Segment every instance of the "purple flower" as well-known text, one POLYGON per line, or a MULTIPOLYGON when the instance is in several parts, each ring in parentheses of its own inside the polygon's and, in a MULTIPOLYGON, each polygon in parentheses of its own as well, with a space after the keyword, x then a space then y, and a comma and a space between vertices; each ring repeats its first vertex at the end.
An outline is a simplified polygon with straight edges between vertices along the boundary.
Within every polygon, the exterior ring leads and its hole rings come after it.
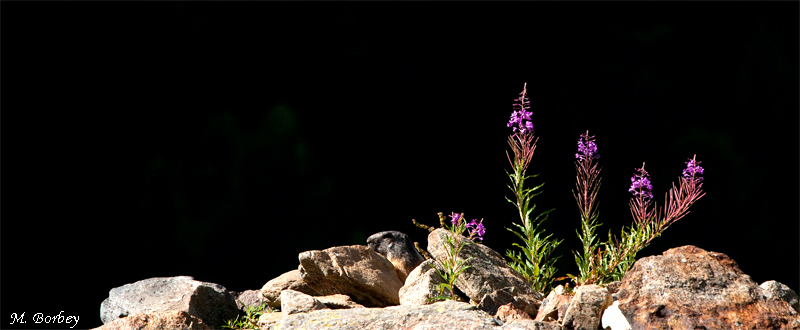
POLYGON ((529 132, 533 132, 533 126, 531 122, 531 117, 532 113, 530 110, 530 102, 527 96, 526 85, 525 83, 523 90, 520 94, 521 96, 513 101, 516 101, 513 105, 514 110, 508 123, 507 122, 507 127, 513 127, 513 131, 522 133, 529 132))
POLYGON ((629 192, 633 193, 634 196, 640 196, 651 199, 653 198, 652 191, 652 185, 649 179, 649 175, 645 169, 644 170, 644 166, 640 169, 635 170, 640 173, 634 175, 631 179, 631 185, 629 189, 629 192))
POLYGON ((473 219, 468 225, 467 223, 467 228, 471 228, 470 231, 470 237, 474 237, 474 239, 483 240, 483 236, 485 232, 485 228, 482 223, 482 221, 477 223, 477 219, 473 219))
POLYGON ((461 214, 451 213, 450 217, 452 218, 451 223, 452 225, 456 225, 458 222, 461 214))
POLYGON ((594 136, 589 136, 588 131, 581 136, 578 142, 578 153, 575 154, 576 158, 581 160, 588 159, 599 159, 600 157, 597 151, 597 146, 594 140, 594 136))
POLYGON ((699 164, 702 162, 698 161, 694 159, 689 159, 689 162, 686 162, 687 168, 683 170, 683 176, 688 179, 692 179, 693 178, 699 181, 702 181, 703 169, 699 164))

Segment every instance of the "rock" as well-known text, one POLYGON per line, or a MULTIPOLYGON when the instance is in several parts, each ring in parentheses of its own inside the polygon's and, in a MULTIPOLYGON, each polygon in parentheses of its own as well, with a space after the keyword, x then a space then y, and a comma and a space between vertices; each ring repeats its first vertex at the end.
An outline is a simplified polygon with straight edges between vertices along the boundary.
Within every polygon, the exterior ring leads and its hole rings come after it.
POLYGON ((619 303, 618 301, 614 301, 604 312, 601 319, 601 329, 620 330, 630 330, 632 329, 630 325, 618 307, 619 303))
POLYGON ((740 270, 736 262, 723 253, 709 252, 694 246, 688 245, 667 250, 663 254, 639 259, 623 278, 621 288, 618 294, 619 308, 633 329, 647 328, 654 329, 800 329, 798 314, 784 301, 767 299, 758 285, 747 275, 740 270))
POLYGON ((162 311, 160 312, 153 312, 148 314, 142 313, 116 319, 92 330, 210 330, 210 327, 197 318, 184 311, 162 311))
MULTIPOLYGON (((462 291, 477 305, 483 300, 484 296, 496 291, 508 288, 516 296, 526 294, 533 294, 531 287, 517 272, 510 268, 502 255, 483 244, 468 244, 460 251, 458 258, 465 259, 474 258, 465 264, 471 266, 460 274, 455 284, 462 291)), ((444 260, 446 256, 445 235, 454 235, 445 229, 439 228, 430 233, 428 237, 428 252, 437 260, 444 260)), ((511 301, 500 302, 498 307, 511 301)), ((456 239, 467 239, 466 237, 460 236, 456 239)))
POLYGON ((576 292, 570 303, 563 320, 562 326, 564 329, 587 330, 596 330, 599 326, 603 311, 612 304, 612 299, 606 288, 593 284, 591 285, 584 285, 577 287, 576 292))
POLYGON ((404 283, 409 273, 425 260, 416 249, 412 240, 404 233, 397 231, 385 231, 371 235, 367 240, 368 246, 372 249, 388 259, 393 264, 398 277, 404 283))
POLYGON ((800 306, 798 305, 799 299, 797 294, 791 289, 787 286, 779 282, 775 281, 767 281, 759 285, 763 293, 767 299, 774 300, 782 300, 787 302, 795 311, 800 312, 800 306))
POLYGON ((326 309, 327 306, 315 298, 306 294, 292 290, 285 290, 281 292, 281 312, 285 315, 289 315, 299 313, 305 313, 316 310, 326 309))
POLYGON ((259 318, 257 324, 260 329, 269 329, 273 325, 279 322, 286 315, 282 312, 273 312, 269 313, 263 313, 259 318))
POLYGON ((364 306, 354 302, 349 296, 340 294, 333 295, 323 296, 314 297, 318 300, 324 304, 327 308, 334 309, 364 308, 364 306))
POLYGON ((514 307, 513 303, 509 303, 501 306, 497 309, 497 311, 494 317, 504 322, 510 322, 515 320, 526 319, 531 319, 529 314, 515 307, 514 307))
POLYGON ((321 295, 307 285, 302 279, 299 269, 296 269, 285 273, 269 281, 262 287, 261 292, 262 296, 267 300, 269 306, 273 308, 279 308, 281 304, 280 297, 280 292, 284 290, 288 289, 304 293, 313 296, 317 296, 321 295))
POLYGON ((444 280, 434 267, 435 260, 426 260, 412 271, 408 276, 404 285, 399 291, 399 297, 400 305, 424 305, 433 303, 430 299, 435 297, 438 293, 437 285, 443 283, 444 280))
POLYGON ((354 301, 368 307, 381 307, 399 304, 399 290, 403 285, 395 272, 393 264, 387 259, 368 247, 360 245, 335 247, 320 251, 318 250, 302 252, 299 256, 301 278, 313 289, 322 295, 343 294, 350 296, 354 301))
POLYGON ((484 312, 476 309, 476 307, 466 303, 453 301, 444 301, 428 305, 412 305, 394 306, 383 308, 363 308, 315 311, 307 313, 288 315, 268 328, 273 330, 302 329, 306 330, 327 329, 379 330, 390 329, 453 329, 476 330, 496 330, 502 323, 484 312))
POLYGON ((225 288, 218 284, 196 281, 190 276, 178 276, 176 277, 152 278, 121 286, 110 290, 109 297, 102 302, 100 310, 102 323, 108 323, 122 317, 137 314, 151 314, 155 312, 178 311, 188 312, 192 316, 199 319, 212 328, 216 328, 223 325, 225 321, 236 318, 239 312, 232 295, 225 288))
POLYGON ((564 291, 563 286, 559 285, 553 290, 543 300, 536 316, 533 320, 544 322, 555 322, 560 325, 570 304, 572 297, 563 293, 564 291))
POLYGON ((557 324, 545 322, 541 322, 533 320, 527 319, 522 319, 518 320, 515 320, 505 324, 498 329, 503 330, 562 330, 561 326, 557 324))
POLYGON ((542 300, 542 296, 539 292, 534 292, 526 294, 520 294, 516 288, 512 287, 494 291, 484 296, 483 298, 477 306, 480 309, 492 314, 496 313, 499 307, 506 304, 511 303, 518 309, 526 313, 532 318, 536 316, 542 300))
POLYGON ((231 292, 232 296, 233 296, 239 310, 245 312, 248 307, 258 308, 265 302, 267 302, 266 298, 263 297, 260 290, 248 290, 240 293, 236 292, 231 292))

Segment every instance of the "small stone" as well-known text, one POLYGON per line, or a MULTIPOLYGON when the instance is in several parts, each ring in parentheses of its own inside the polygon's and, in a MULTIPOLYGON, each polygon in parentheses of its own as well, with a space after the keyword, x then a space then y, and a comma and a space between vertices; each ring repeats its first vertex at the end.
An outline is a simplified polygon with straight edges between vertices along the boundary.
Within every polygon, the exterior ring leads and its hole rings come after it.
POLYGON ((325 304, 313 297, 297 291, 291 290, 285 290, 281 292, 281 310, 285 315, 289 315, 299 313, 305 313, 316 310, 326 309, 327 307, 325 304))

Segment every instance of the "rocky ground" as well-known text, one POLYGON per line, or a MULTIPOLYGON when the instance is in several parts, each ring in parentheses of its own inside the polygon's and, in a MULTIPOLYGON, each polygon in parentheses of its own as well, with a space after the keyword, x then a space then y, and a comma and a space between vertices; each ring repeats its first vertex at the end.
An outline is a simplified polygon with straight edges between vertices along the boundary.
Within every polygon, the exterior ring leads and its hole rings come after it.
MULTIPOLYGON (((586 329, 800 329, 800 318, 797 293, 775 280, 758 284, 740 270, 736 263, 723 253, 706 251, 691 245, 670 249, 659 255, 639 259, 621 281, 602 286, 588 285, 577 287, 571 295, 559 287, 545 295, 532 290, 519 275, 509 267, 502 255, 482 244, 465 246, 458 258, 474 257, 455 283, 467 302, 448 301, 430 302, 442 280, 429 259, 416 267, 403 281, 392 263, 384 256, 365 245, 342 246, 300 253, 298 268, 269 281, 259 290, 232 292, 217 284, 197 281, 187 276, 147 279, 112 289, 100 309, 104 325, 96 329, 217 329, 243 312, 246 307, 265 303, 281 312, 264 313, 257 324, 262 329, 586 329)), ((428 236, 428 252, 436 260, 444 257, 443 240, 450 233, 438 228, 428 236)))

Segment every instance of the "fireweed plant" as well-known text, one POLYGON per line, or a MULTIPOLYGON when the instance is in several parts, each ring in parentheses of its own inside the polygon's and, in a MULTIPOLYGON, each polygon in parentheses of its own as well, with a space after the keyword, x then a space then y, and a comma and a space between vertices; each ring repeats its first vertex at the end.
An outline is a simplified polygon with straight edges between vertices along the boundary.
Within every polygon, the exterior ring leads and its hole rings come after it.
POLYGON ((458 256, 463 247, 470 244, 475 244, 475 240, 482 241, 486 229, 482 223, 483 219, 479 222, 475 219, 468 223, 463 219, 463 214, 450 213, 451 220, 449 226, 443 221, 443 217, 440 212, 440 221, 443 227, 452 233, 452 235, 445 235, 445 248, 446 256, 441 260, 437 261, 435 269, 445 281, 437 286, 439 291, 437 296, 429 299, 433 301, 444 300, 458 300, 458 296, 454 293, 455 282, 458 276, 465 270, 472 267, 466 264, 474 257, 465 258, 459 258, 458 256), (469 229, 469 236, 465 239, 462 234, 469 229))
POLYGON ((510 266, 522 275, 536 292, 547 292, 552 283, 556 270, 554 264, 559 257, 550 258, 552 251, 563 241, 551 239, 552 234, 544 237, 544 230, 540 230, 541 223, 547 219, 549 214, 553 209, 542 212, 531 221, 530 215, 537 205, 530 203, 531 198, 540 194, 539 190, 544 184, 537 185, 530 188, 525 188, 525 179, 534 178, 539 175, 525 175, 536 147, 538 138, 534 136, 534 131, 531 119, 530 102, 528 98, 525 84, 519 98, 515 100, 512 114, 507 126, 513 128, 513 133, 507 139, 514 155, 513 161, 507 151, 507 157, 514 171, 513 175, 507 172, 512 184, 508 186, 514 193, 516 199, 505 198, 511 203, 515 205, 519 213, 521 224, 511 223, 519 229, 506 228, 522 240, 523 244, 513 243, 520 251, 507 250, 506 255, 511 259, 510 266))
POLYGON ((576 285, 595 284, 603 284, 620 280, 633 264, 637 253, 648 245, 673 223, 688 214, 689 207, 706 194, 702 190, 702 178, 703 170, 695 156, 687 162, 687 168, 683 170, 679 188, 674 184, 665 197, 664 210, 659 209, 653 202, 652 184, 644 165, 638 169, 632 178, 629 190, 633 195, 629 203, 634 222, 633 226, 621 229, 621 239, 613 238, 610 232, 607 243, 599 243, 595 234, 595 229, 602 224, 597 223, 598 213, 596 199, 600 184, 600 169, 596 161, 599 157, 593 135, 589 136, 588 131, 579 138, 576 159, 576 190, 572 191, 579 207, 581 220, 581 231, 577 233, 583 245, 582 254, 573 252, 579 271, 579 276, 567 274, 576 285))

